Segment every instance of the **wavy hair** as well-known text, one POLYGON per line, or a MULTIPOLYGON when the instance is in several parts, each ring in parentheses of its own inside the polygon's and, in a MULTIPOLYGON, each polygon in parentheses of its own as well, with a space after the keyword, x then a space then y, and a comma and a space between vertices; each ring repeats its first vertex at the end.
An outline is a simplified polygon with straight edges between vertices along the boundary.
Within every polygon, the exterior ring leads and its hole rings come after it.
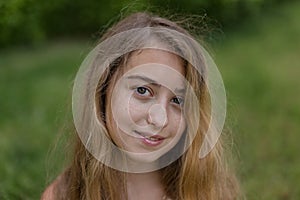
MULTIPOLYGON (((234 174, 228 167, 223 151, 223 147, 222 138, 219 139, 215 146, 208 155, 203 158, 199 159, 199 151, 210 122, 210 104, 209 95, 206 83, 206 66, 202 64, 201 75, 188 61, 181 59, 185 68, 185 77, 193 89, 200 105, 199 110, 201 120, 196 124, 195 120, 193 102, 187 103, 186 108, 188 117, 186 117, 189 130, 197 133, 192 136, 187 134, 186 141, 191 143, 181 157, 167 166, 159 170, 161 174, 161 181, 164 187, 167 197, 173 200, 206 200, 219 199, 226 200, 239 198, 239 185, 234 174)), ((79 199, 96 200, 116 200, 127 199, 126 182, 126 173, 111 168, 100 162, 87 150, 77 134, 76 135, 73 159, 70 165, 58 179, 58 183, 55 188, 56 199, 70 199, 75 200, 79 199)), ((95 100, 97 107, 97 116, 102 125, 103 132, 109 137, 107 129, 107 120, 110 120, 110 116, 105 115, 110 108, 107 103, 108 99, 107 89, 110 84, 114 85, 120 76, 128 60, 132 54, 128 53, 119 57, 111 62, 103 75, 99 79, 95 100)), ((186 30, 174 22, 154 15, 149 13, 142 12, 133 14, 123 19, 106 31, 100 40, 100 42, 117 34, 126 31, 136 28, 153 27, 160 27, 176 31, 187 36, 192 37, 186 30)), ((193 50, 188 47, 182 48, 181 41, 172 40, 160 37, 158 41, 177 50, 184 53, 188 51, 187 56, 193 54, 193 50)), ((197 55, 201 61, 203 55, 197 55)), ((94 63, 96 68, 97 59, 95 59, 94 63)))

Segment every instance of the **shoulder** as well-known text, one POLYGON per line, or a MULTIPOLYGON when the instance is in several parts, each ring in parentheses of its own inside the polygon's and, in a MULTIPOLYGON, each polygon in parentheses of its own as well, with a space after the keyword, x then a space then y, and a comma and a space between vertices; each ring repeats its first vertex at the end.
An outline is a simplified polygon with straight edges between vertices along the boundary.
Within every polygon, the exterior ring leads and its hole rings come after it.
POLYGON ((60 176, 59 176, 46 188, 41 197, 41 200, 52 200, 56 199, 55 196, 55 189, 56 189, 58 184, 61 182, 62 176, 61 174, 60 176))
POLYGON ((58 183, 54 182, 46 188, 41 197, 41 200, 54 200, 55 198, 54 192, 54 188, 55 188, 57 184, 58 183))

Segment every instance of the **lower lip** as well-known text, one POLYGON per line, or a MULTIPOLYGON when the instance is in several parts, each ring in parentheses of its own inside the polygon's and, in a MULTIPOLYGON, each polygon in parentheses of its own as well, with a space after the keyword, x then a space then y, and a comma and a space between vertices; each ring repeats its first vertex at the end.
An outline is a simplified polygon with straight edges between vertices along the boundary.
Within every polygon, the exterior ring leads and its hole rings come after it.
POLYGON ((146 138, 142 138, 142 141, 145 145, 152 146, 152 147, 160 145, 163 141, 163 139, 154 141, 146 138))

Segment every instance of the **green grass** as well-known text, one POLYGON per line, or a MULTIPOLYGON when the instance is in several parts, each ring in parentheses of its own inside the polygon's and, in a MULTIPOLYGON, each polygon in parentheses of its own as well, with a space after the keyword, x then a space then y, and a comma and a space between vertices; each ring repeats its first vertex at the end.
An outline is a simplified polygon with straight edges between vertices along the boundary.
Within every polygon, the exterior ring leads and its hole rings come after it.
POLYGON ((46 183, 46 167, 47 153, 62 126, 67 115, 66 111, 70 110, 65 108, 70 106, 72 102, 67 102, 71 95, 72 81, 79 65, 84 56, 83 50, 85 50, 84 45, 78 43, 62 42, 45 46, 41 46, 35 49, 21 49, 3 52, 0 57, 0 89, 1 93, 0 100, 0 130, 1 134, 0 145, 0 199, 38 199, 46 183))
MULTIPOLYGON (((300 81, 298 77, 300 73, 300 63, 298 58, 300 54, 300 16, 297 12, 300 8, 300 3, 295 3, 281 7, 255 20, 250 21, 239 30, 227 33, 224 40, 215 46, 215 53, 216 61, 223 76, 228 97, 229 111, 227 123, 232 125, 235 147, 238 152, 239 161, 237 167, 242 186, 248 199, 297 199, 300 195, 300 159, 298 155, 300 135, 300 81)), ((71 92, 73 79, 80 64, 88 50, 85 43, 79 42, 64 42, 60 41, 29 49, 23 48, 7 50, 0 52, 0 180, 0 199, 38 199, 47 182, 47 172, 49 168, 47 160, 49 150, 57 137, 58 132, 65 123, 65 118, 70 121, 71 92)), ((50 165, 59 165, 61 157, 52 157, 50 165)))
POLYGON ((216 49, 217 62, 221 70, 229 98, 229 108, 230 118, 235 120, 233 131, 239 153, 240 164, 238 168, 241 176, 242 185, 249 199, 298 199, 300 195, 300 161, 299 157, 300 121, 300 64, 299 60, 300 50, 300 17, 299 13, 300 3, 296 3, 284 6, 263 17, 256 21, 250 21, 240 31, 233 33, 227 33, 226 40, 216 49))

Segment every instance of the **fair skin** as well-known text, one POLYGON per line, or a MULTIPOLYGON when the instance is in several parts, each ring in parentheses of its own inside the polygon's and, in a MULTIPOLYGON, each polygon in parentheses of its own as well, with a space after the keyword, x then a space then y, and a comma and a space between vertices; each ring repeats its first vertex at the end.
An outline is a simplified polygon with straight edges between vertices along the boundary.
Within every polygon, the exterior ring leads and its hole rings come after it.
MULTIPOLYGON (((138 162, 154 162, 176 145, 185 130, 186 124, 183 114, 183 93, 185 88, 184 81, 184 68, 181 61, 178 56, 162 50, 147 49, 136 53, 129 59, 128 66, 126 66, 125 73, 116 85, 114 90, 110 87, 109 92, 113 93, 111 98, 112 104, 112 112, 115 113, 113 123, 108 127, 112 127, 111 136, 115 143, 124 150, 129 152, 131 158, 138 162), (152 140, 148 141, 146 140, 152 136, 161 140, 152 140)), ((160 175, 158 171, 154 171, 146 173, 129 173, 127 179, 127 184, 128 196, 130 200, 155 200, 163 198, 164 192, 160 180, 160 175)))
MULTIPOLYGON (((163 155, 175 146, 181 137, 186 127, 183 112, 183 100, 185 86, 183 81, 184 75, 184 68, 182 62, 179 57, 166 51, 150 49, 146 49, 135 53, 131 56, 125 69, 124 74, 112 89, 111 84, 108 88, 108 102, 111 103, 113 121, 107 120, 109 133, 117 146, 128 153, 130 158, 136 162, 149 163, 155 163, 163 155)), ((145 173, 127 173, 127 186, 128 198, 131 200, 153 200, 162 199, 165 194, 160 179, 159 170, 145 173)), ((41 199, 53 199, 53 188, 58 181, 53 182, 44 193, 41 199)))
POLYGON ((181 60, 177 56, 162 50, 147 49, 136 53, 130 58, 128 63, 125 68, 125 72, 115 85, 108 88, 108 93, 113 95, 107 97, 107 102, 111 103, 113 120, 107 120, 109 131, 114 142, 121 148, 126 151, 133 160, 148 163, 153 162, 170 150, 176 145, 183 133, 186 125, 183 114, 184 92, 185 88, 184 75, 184 71, 181 60))
POLYGON ((139 200, 143 199, 144 200, 162 200, 165 194, 162 185, 161 185, 159 173, 155 172, 150 172, 148 173, 139 173, 141 174, 135 173, 129 173, 127 179, 127 189, 129 200, 139 200))
POLYGON ((54 193, 54 189, 58 184, 61 180, 61 176, 58 176, 55 181, 52 182, 51 185, 49 185, 43 193, 41 197, 41 200, 54 200, 55 198, 54 193))

